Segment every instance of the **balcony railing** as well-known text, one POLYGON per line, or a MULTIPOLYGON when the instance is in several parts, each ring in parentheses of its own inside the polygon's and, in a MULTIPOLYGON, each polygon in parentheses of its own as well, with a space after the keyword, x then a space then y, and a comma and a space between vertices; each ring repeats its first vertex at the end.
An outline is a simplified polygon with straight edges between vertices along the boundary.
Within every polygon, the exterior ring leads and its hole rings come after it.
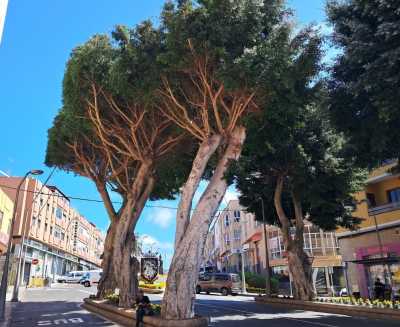
POLYGON ((370 216, 377 215, 384 213, 393 211, 398 210, 400 210, 400 202, 392 202, 384 205, 373 207, 368 210, 370 216))

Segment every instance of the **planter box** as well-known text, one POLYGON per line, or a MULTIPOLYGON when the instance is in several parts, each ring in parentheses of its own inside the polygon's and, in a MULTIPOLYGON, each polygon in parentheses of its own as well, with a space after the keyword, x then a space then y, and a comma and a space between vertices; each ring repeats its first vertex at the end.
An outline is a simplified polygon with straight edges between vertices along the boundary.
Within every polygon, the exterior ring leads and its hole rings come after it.
POLYGON ((153 294, 161 294, 165 291, 162 289, 157 289, 149 288, 141 287, 138 289, 143 290, 144 293, 153 294))
POLYGON ((346 315, 379 319, 392 319, 400 320, 400 310, 396 309, 380 308, 372 308, 360 306, 352 305, 348 305, 325 303, 321 303, 309 301, 304 301, 289 299, 270 298, 260 297, 255 297, 255 302, 263 303, 271 305, 282 306, 288 308, 312 311, 323 312, 346 315))
MULTIPOLYGON (((125 309, 121 308, 108 304, 106 300, 100 300, 84 299, 84 303, 82 307, 89 311, 95 313, 121 325, 130 327, 135 326, 136 320, 135 321, 136 313, 134 309, 125 309)), ((196 317, 192 319, 176 320, 164 320, 159 317, 155 316, 145 316, 143 320, 146 327, 204 327, 208 326, 209 318, 201 317, 196 317)))

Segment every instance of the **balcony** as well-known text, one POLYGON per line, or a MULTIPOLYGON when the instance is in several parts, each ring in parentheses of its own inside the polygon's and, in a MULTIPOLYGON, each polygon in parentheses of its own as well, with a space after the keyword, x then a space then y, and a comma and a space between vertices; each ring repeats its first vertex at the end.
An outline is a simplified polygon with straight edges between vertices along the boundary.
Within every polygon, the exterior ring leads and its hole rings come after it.
POLYGON ((400 202, 392 202, 379 206, 373 207, 368 210, 369 215, 371 216, 378 215, 384 213, 393 211, 400 210, 400 202))

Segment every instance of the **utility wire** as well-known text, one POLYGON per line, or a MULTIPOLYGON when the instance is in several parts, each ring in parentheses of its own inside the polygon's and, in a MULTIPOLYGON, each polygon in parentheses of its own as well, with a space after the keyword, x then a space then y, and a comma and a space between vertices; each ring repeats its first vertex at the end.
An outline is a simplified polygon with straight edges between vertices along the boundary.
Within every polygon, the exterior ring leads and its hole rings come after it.
MULTIPOLYGON (((51 194, 45 193, 40 190, 41 191, 34 191, 26 189, 22 189, 19 191, 24 192, 33 193, 33 194, 50 196, 59 197, 66 197, 69 199, 81 201, 91 202, 98 203, 103 203, 103 201, 99 199, 94 199, 81 197, 65 195, 55 194, 51 194)), ((173 210, 177 210, 179 208, 175 207, 159 205, 147 205, 146 203, 145 207, 148 208, 156 208, 173 210)), ((245 210, 240 210, 222 209, 218 209, 217 212, 235 211, 248 212, 245 210)), ((0 184, 0 188, 16 189, 16 187, 5 185, 0 184)), ((122 201, 110 201, 114 204, 122 204, 122 201)), ((191 209, 194 210, 196 209, 191 209)))

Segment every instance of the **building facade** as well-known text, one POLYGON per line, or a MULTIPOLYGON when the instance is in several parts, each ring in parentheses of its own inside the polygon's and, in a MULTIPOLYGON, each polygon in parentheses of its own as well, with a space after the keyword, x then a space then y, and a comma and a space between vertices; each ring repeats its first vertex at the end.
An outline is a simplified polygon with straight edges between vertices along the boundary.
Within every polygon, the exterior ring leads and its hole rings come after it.
POLYGON ((9 234, 11 225, 11 221, 13 212, 13 201, 7 196, 5 192, 0 189, 0 255, 6 252, 9 239, 9 234))
MULTIPOLYGON (((268 245, 269 264, 272 274, 279 279, 282 293, 290 293, 291 286, 286 253, 280 229, 274 226, 266 225, 264 233, 262 222, 256 221, 253 214, 249 213, 239 204, 238 200, 228 202, 227 206, 216 219, 215 227, 211 229, 206 242, 206 249, 214 249, 214 252, 206 250, 204 262, 215 267, 220 271, 240 273, 243 263, 245 271, 261 274, 265 274, 267 261, 266 257, 265 236, 267 237, 268 245), (217 226, 220 231, 218 237, 214 231, 217 226), (220 246, 216 247, 216 238, 220 246), (214 254, 217 249, 220 255, 214 254)), ((337 238, 334 232, 328 233, 306 222, 304 237, 305 244, 304 249, 312 260, 314 289, 317 294, 331 294, 336 293, 345 286, 345 278, 337 238)))
MULTIPOLYGON (((20 252, 26 252, 22 265, 21 275, 23 282, 28 283, 31 277, 38 277, 54 279, 72 270, 82 270, 97 269, 101 264, 101 255, 103 251, 104 237, 101 232, 94 224, 90 222, 71 206, 69 198, 55 186, 45 186, 39 181, 35 179, 27 179, 22 186, 19 198, 16 219, 13 232, 14 256, 14 261, 18 261, 20 252), (24 246, 24 251, 20 251, 22 242, 24 246), (32 261, 39 261, 32 265, 32 261)), ((0 177, 0 183, 4 192, 14 201, 16 196, 16 187, 22 178, 14 177, 0 177)))
POLYGON ((373 171, 368 178, 365 190, 356 194, 358 205, 354 216, 364 219, 356 231, 338 230, 339 242, 343 259, 347 268, 348 289, 352 292, 357 292, 364 297, 373 296, 373 285, 377 277, 391 287, 393 294, 400 296, 400 174, 393 174, 391 170, 397 162, 393 162, 373 171))

